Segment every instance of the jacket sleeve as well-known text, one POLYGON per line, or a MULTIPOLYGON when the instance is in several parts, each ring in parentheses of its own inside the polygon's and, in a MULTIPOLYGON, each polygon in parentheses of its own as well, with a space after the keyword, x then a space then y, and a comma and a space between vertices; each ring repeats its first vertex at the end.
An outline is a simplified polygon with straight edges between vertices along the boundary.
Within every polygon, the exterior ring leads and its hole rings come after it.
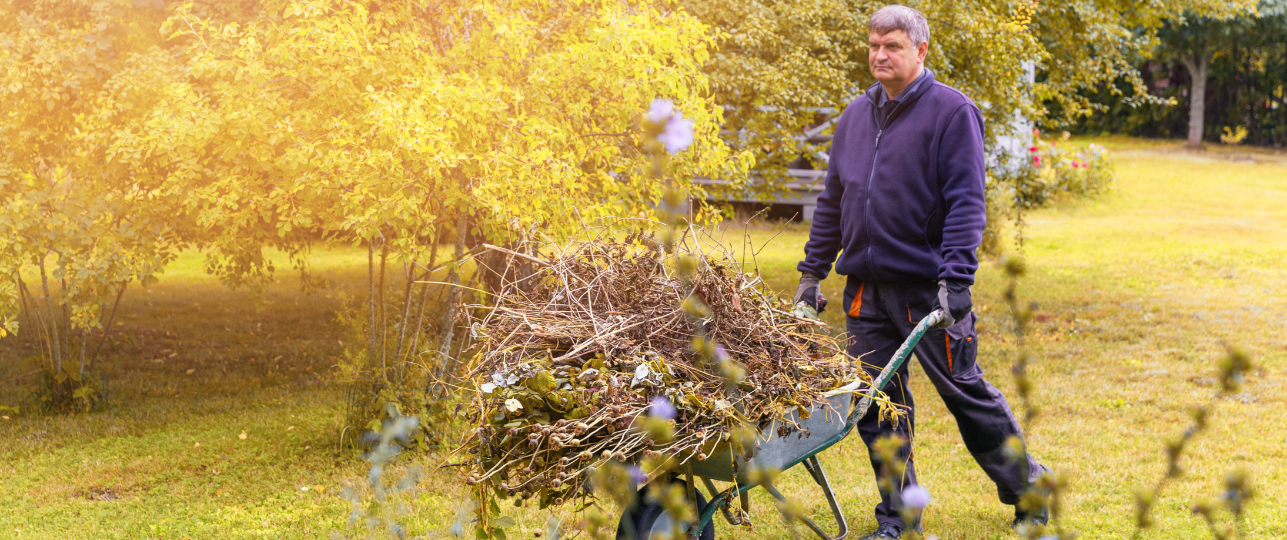
POLYGON ((808 240, 805 245, 805 260, 798 263, 797 268, 800 272, 807 272, 822 278, 827 277, 841 247, 842 238, 841 203, 844 188, 840 180, 838 169, 839 159, 835 152, 842 144, 844 116, 837 125, 830 150, 830 158, 824 182, 824 188, 818 199, 811 226, 808 240))
POLYGON ((984 125, 979 109, 971 103, 959 106, 948 119, 940 144, 937 163, 944 209, 944 224, 941 248, 941 264, 939 270, 939 279, 953 280, 972 284, 978 265, 976 250, 981 243, 986 220, 985 195, 986 169, 983 135, 984 125))

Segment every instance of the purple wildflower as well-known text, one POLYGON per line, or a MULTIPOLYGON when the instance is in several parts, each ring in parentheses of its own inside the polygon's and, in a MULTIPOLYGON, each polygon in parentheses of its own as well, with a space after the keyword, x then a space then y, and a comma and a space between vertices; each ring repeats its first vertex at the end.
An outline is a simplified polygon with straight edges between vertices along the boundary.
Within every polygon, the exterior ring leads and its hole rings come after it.
POLYGON ((918 485, 912 485, 903 490, 901 494, 902 503, 904 507, 922 509, 931 502, 931 497, 928 491, 924 488, 918 485))
POLYGON ((667 122, 665 126, 664 132, 658 135, 658 140, 663 143, 667 151, 673 155, 687 148, 693 143, 694 137, 693 122, 683 117, 682 113, 676 111, 667 122))
POLYGON ((643 484, 648 481, 648 477, 638 465, 630 465, 627 470, 631 479, 638 484, 643 484))
POLYGON ((659 124, 669 119, 674 112, 673 100, 661 98, 655 98, 652 102, 646 117, 648 121, 654 124, 659 124))
POLYGON ((656 98, 652 102, 645 117, 650 123, 663 125, 663 132, 657 135, 657 140, 662 143, 668 153, 675 154, 689 147, 694 140, 693 121, 684 118, 683 114, 675 109, 672 99, 656 98))
POLYGON ((723 345, 717 345, 715 349, 715 358, 717 362, 721 363, 728 360, 729 356, 726 349, 723 345))
POLYGON ((677 411, 671 402, 665 396, 655 396, 650 403, 649 412, 650 416, 666 420, 670 420, 675 418, 677 411))

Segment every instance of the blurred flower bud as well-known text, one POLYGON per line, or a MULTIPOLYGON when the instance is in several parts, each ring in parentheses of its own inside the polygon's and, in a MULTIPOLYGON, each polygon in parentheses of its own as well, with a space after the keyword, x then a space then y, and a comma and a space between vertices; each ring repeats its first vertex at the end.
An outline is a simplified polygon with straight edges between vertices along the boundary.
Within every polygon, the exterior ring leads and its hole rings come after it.
POLYGON ((919 509, 925 508, 931 501, 930 493, 926 489, 919 485, 911 485, 902 491, 901 496, 902 503, 904 507, 919 509))
POLYGON ((677 411, 673 404, 665 396, 656 396, 651 400, 649 408, 649 414, 654 417, 669 420, 675 418, 677 411))

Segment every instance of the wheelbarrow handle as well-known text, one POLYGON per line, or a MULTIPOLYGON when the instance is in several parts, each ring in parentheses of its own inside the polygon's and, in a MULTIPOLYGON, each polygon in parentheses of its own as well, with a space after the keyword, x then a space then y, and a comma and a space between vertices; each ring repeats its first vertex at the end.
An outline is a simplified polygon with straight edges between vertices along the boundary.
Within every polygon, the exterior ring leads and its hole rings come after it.
MULTIPOLYGON (((942 321, 945 313, 939 309, 929 314, 919 322, 880 373, 873 381, 870 390, 864 393, 863 397, 851 412, 847 421, 847 427, 851 427, 867 413, 873 402, 873 397, 887 385, 889 381, 905 362, 915 347, 929 329, 942 321)), ((860 379, 838 390, 847 389, 851 391, 856 390, 861 383, 860 379)))

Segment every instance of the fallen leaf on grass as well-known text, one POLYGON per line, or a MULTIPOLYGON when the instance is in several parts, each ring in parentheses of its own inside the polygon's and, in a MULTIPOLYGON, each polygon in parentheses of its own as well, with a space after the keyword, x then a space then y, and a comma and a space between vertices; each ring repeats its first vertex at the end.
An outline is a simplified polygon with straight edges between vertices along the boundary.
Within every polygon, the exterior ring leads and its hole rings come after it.
POLYGON ((194 444, 194 448, 199 447, 201 446, 199 442, 197 442, 194 444))
POLYGON ((189 375, 194 373, 195 372, 195 368, 194 368, 186 370, 188 371, 185 372, 189 375))
POLYGON ((248 438, 248 434, 243 430, 239 435, 238 438, 241 440, 245 440, 248 438))
POLYGON ((291 425, 293 426, 288 426, 286 430, 289 431, 295 429, 295 426, 291 425))
POLYGON ((7 421, 8 420, 10 420, 10 417, 6 415, 1 417, 0 418, 2 418, 7 421))

